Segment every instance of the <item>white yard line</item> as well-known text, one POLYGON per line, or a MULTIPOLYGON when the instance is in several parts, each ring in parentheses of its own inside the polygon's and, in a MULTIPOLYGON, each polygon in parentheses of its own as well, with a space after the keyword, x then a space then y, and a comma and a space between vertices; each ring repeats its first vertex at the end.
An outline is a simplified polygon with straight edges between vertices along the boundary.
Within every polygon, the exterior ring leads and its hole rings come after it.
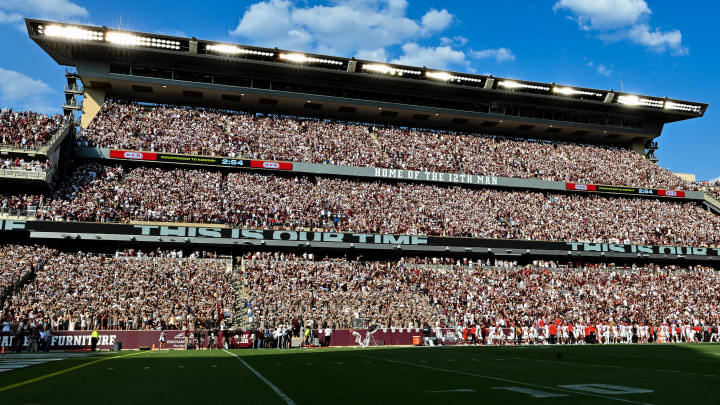
POLYGON ((269 387, 289 405, 295 405, 294 401, 292 401, 289 397, 270 381, 252 367, 245 361, 240 357, 235 354, 223 349, 224 352, 236 358, 247 368, 260 379, 269 387))
POLYGON ((522 385, 539 388, 550 390, 563 392, 580 395, 600 398, 622 402, 649 405, 648 403, 597 394, 595 394, 567 389, 530 383, 502 378, 483 375, 462 371, 440 368, 400 361, 374 357, 370 356, 362 356, 364 357, 393 363, 439 371, 475 377, 492 380, 505 382, 522 385))

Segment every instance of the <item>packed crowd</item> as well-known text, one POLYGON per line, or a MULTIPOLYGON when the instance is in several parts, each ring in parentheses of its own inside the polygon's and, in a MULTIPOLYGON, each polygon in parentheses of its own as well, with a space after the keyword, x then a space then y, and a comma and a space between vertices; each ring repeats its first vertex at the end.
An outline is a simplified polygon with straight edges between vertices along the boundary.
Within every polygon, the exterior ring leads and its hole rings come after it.
POLYGON ((44 161, 38 160, 26 160, 23 158, 18 157, 14 158, 9 158, 5 159, 0 157, 0 170, 13 170, 34 171, 38 171, 43 172, 48 170, 51 166, 51 162, 46 159, 44 161))
POLYGON ((59 114, 54 116, 46 115, 31 111, 15 111, 5 108, 0 111, 0 148, 17 148, 30 150, 42 148, 65 123, 65 117, 59 114))
POLYGON ((514 139, 496 136, 377 126, 347 122, 235 113, 167 106, 154 107, 108 101, 78 141, 83 145, 179 153, 296 161, 343 165, 381 167, 503 176, 561 181, 677 189, 697 189, 696 185, 684 181, 669 171, 626 149, 566 143, 514 139))
POLYGON ((702 184, 702 190, 707 193, 711 196, 716 199, 720 199, 720 180, 713 180, 715 181, 706 182, 702 184))
POLYGON ((648 244, 652 245, 673 244, 696 246, 715 246, 720 244, 720 218, 691 203, 674 203, 650 199, 572 195, 532 192, 515 192, 410 183, 393 184, 324 178, 289 178, 240 172, 223 175, 219 172, 138 168, 126 171, 121 167, 109 167, 90 164, 79 168, 66 184, 37 210, 37 219, 109 222, 150 221, 218 223, 251 228, 298 229, 376 233, 517 239, 648 244))
POLYGON ((9 194, 2 193, 0 196, 0 214, 21 215, 27 215, 30 207, 38 207, 44 200, 43 196, 30 194, 9 194))
POLYGON ((633 329, 641 341, 653 327, 656 341, 667 331, 666 340, 698 341, 695 331, 699 328, 704 331, 720 322, 720 311, 716 304, 720 298, 720 273, 715 269, 698 266, 685 268, 647 264, 641 267, 606 264, 580 264, 558 265, 552 262, 539 262, 524 266, 509 262, 498 263, 484 262, 430 266, 414 264, 410 261, 386 262, 351 261, 344 258, 315 260, 286 253, 249 253, 244 260, 243 277, 251 321, 261 329, 272 329, 279 325, 308 324, 321 328, 353 328, 377 325, 382 328, 476 328, 490 331, 485 337, 485 343, 503 343, 519 328, 518 337, 549 340, 554 324, 557 331, 553 336, 558 339, 575 326, 575 339, 583 336, 586 327, 594 328, 597 339, 604 343, 627 341, 627 332, 633 329), (513 330, 510 334, 500 334, 500 330, 513 330))
MULTIPOLYGON (((17 327, 49 328, 53 330, 91 330, 95 328, 109 330, 158 329, 182 329, 199 327, 216 328, 231 324, 235 298, 232 276, 224 261, 193 258, 175 258, 147 256, 119 257, 78 253, 74 254, 58 253, 50 255, 32 280, 6 299, 0 318, 17 327)), ((42 250, 31 250, 28 258, 36 257, 42 250)))
POLYGON ((7 296, 13 293, 16 289, 24 284, 37 270, 41 268, 50 257, 55 254, 54 250, 42 247, 37 247, 17 245, 2 245, 0 248, 0 308, 7 296))

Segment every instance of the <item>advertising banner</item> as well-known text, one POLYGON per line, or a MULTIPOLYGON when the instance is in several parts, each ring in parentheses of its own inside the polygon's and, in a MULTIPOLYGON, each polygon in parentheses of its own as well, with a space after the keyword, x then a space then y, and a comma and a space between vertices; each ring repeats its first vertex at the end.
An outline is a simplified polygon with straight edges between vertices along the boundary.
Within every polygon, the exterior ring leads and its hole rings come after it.
POLYGON ((0 236, 5 232, 12 232, 14 240, 24 235, 30 239, 82 239, 96 241, 121 239, 150 242, 179 243, 195 243, 224 245, 238 243, 249 245, 262 245, 273 242, 280 246, 314 243, 326 248, 373 248, 384 247, 388 249, 410 248, 414 250, 445 251, 452 249, 466 252, 521 255, 526 254, 548 255, 581 252, 611 256, 618 254, 628 254, 636 257, 640 255, 671 255, 677 258, 693 258, 720 257, 720 247, 667 246, 577 242, 537 241, 514 239, 488 239, 461 237, 427 236, 365 233, 254 229, 181 225, 177 226, 140 224, 125 224, 84 222, 0 220, 0 236))
POLYGON ((629 187, 621 186, 602 185, 575 183, 566 183, 564 187, 568 190, 577 191, 587 191, 613 193, 639 195, 648 195, 670 197, 676 197, 685 198, 685 191, 675 190, 668 190, 644 188, 629 187))

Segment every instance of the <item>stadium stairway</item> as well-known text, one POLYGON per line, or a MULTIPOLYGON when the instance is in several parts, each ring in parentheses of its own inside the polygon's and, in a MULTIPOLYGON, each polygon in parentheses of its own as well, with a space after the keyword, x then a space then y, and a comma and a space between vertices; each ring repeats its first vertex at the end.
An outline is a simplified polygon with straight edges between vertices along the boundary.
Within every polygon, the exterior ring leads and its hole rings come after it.
POLYGON ((379 141, 375 134, 372 132, 369 133, 369 134, 377 146, 379 151, 382 153, 385 158, 389 158, 389 157, 385 151, 383 150, 382 146, 379 141))
POLYGON ((247 300, 242 275, 245 269, 245 260, 242 256, 240 264, 238 267, 234 269, 235 279, 234 286, 237 294, 234 311, 236 315, 233 321, 233 325, 235 328, 239 328, 243 330, 249 330, 251 326, 247 308, 245 304, 247 300))
POLYGON ((704 205, 712 212, 718 215, 720 215, 720 201, 717 200, 708 194, 706 192, 704 195, 704 205))

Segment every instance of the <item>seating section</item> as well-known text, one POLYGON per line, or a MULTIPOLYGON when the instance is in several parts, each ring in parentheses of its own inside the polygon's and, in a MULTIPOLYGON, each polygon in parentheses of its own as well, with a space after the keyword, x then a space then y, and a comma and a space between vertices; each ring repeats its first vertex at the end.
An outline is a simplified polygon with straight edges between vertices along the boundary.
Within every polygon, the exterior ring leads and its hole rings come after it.
POLYGON ((333 328, 347 328, 375 325, 388 328, 478 326, 485 328, 508 328, 518 326, 540 330, 551 324, 575 325, 576 333, 585 325, 611 326, 628 325, 638 328, 650 325, 716 325, 720 312, 715 304, 720 297, 717 286, 720 281, 720 272, 699 266, 684 268, 649 264, 642 267, 614 266, 610 264, 560 265, 554 262, 537 262, 523 267, 515 262, 420 259, 391 262, 358 261, 345 259, 315 259, 286 253, 255 253, 246 255, 243 277, 253 322, 266 328, 287 325, 298 319, 333 328))
POLYGON ((339 165, 398 168, 587 183, 671 189, 697 189, 697 185, 686 182, 667 170, 628 150, 618 148, 545 141, 519 140, 490 135, 443 132, 291 117, 266 116, 168 106, 146 106, 116 102, 107 102, 79 141, 81 145, 190 154, 197 154, 334 164, 339 165))
POLYGON ((37 270, 41 268, 48 259, 56 253, 54 250, 43 247, 26 246, 9 244, 0 246, 0 309, 6 297, 31 277, 37 270))
POLYGON ((394 184, 325 178, 292 178, 237 172, 224 176, 218 172, 191 170, 144 168, 129 169, 92 164, 79 167, 69 181, 37 210, 37 219, 108 222, 147 221, 213 223, 253 228, 298 229, 493 238, 703 246, 720 245, 720 218, 692 204, 637 198, 617 198, 532 192, 514 192, 412 183, 394 184))
POLYGON ((40 248, 10 247, 0 259, 3 268, 16 262, 14 255, 22 254, 25 261, 10 268, 10 273, 15 279, 39 257, 44 259, 44 264, 37 269, 35 278, 7 298, 1 314, 8 322, 50 327, 54 330, 90 330, 96 327, 107 330, 158 329, 180 329, 190 323, 210 328, 219 328, 221 323, 230 326, 236 298, 232 282, 232 273, 228 272, 224 261, 211 259, 166 257, 162 255, 123 257, 78 253, 74 254, 62 253, 40 248))
POLYGON ((65 123, 66 118, 59 114, 53 116, 40 114, 36 112, 28 111, 15 111, 11 109, 2 109, 0 112, 0 149, 7 148, 30 150, 41 149, 65 123))

